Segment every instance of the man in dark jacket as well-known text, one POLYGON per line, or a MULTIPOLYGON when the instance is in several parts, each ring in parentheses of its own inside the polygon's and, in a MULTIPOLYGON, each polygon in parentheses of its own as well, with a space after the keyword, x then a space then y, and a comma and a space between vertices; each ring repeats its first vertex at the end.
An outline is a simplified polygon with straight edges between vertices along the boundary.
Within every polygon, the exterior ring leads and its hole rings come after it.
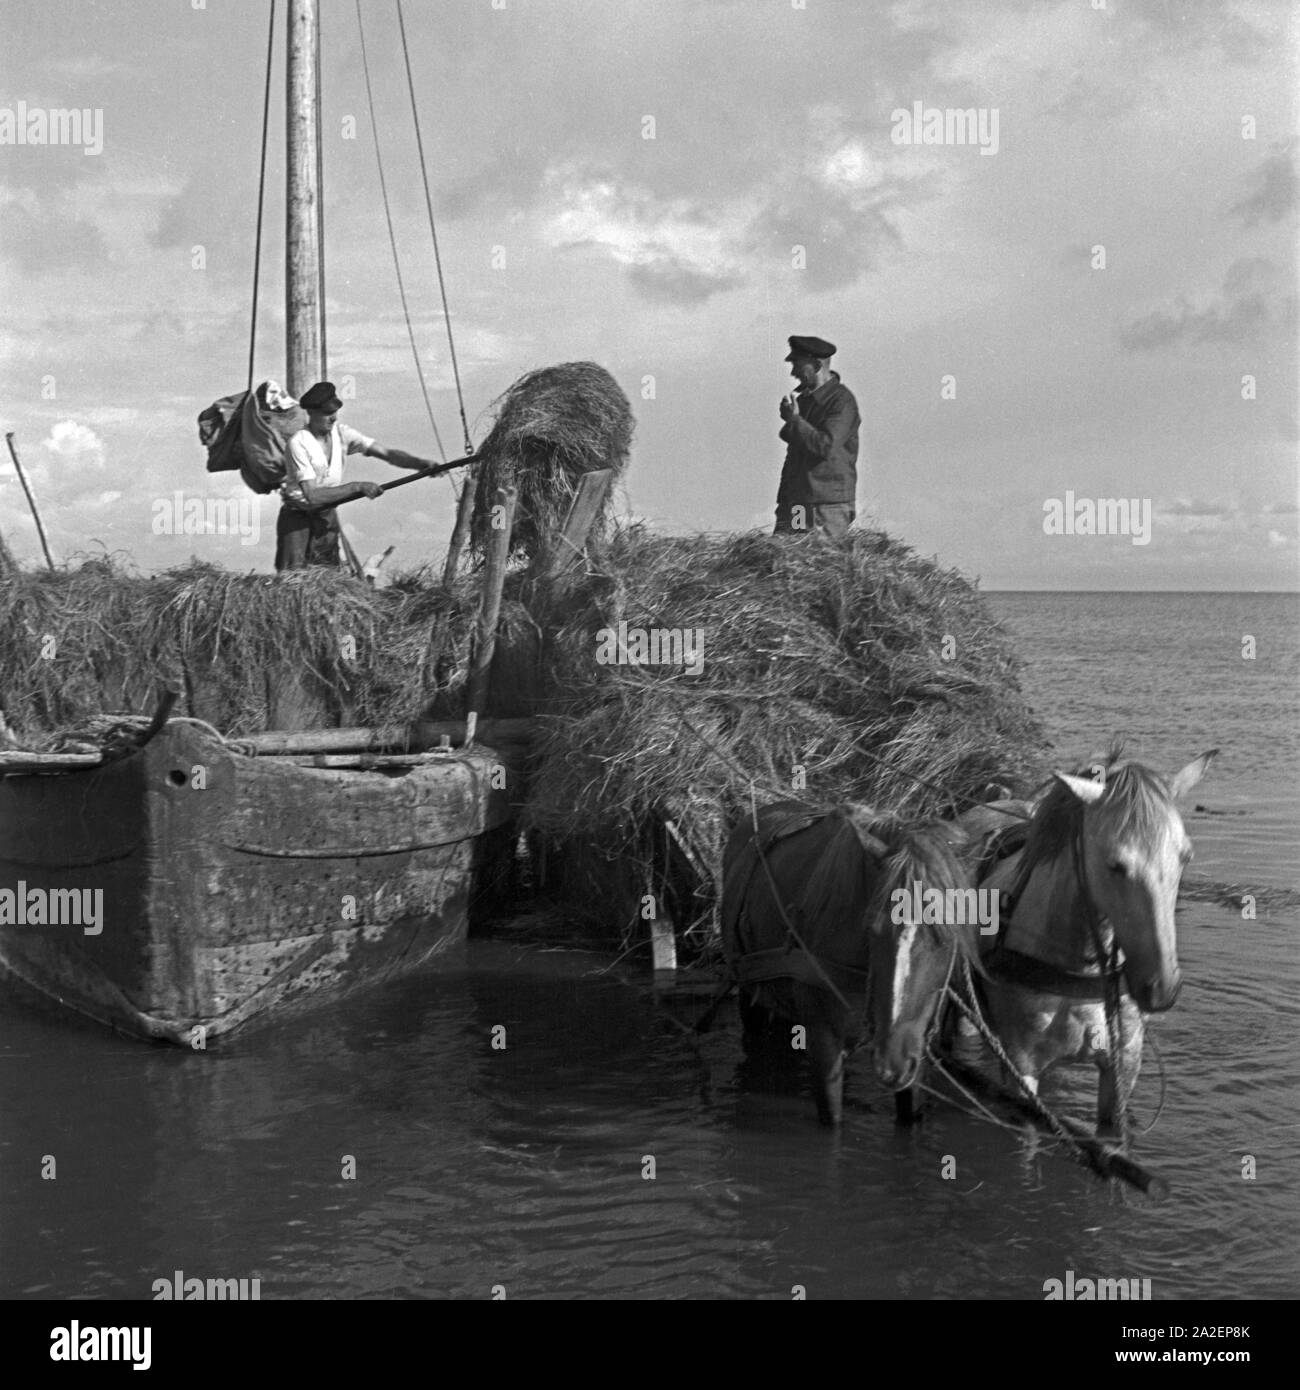
POLYGON ((815 337, 793 336, 789 338, 791 374, 799 384, 798 392, 781 400, 780 413, 784 422, 779 435, 788 445, 777 498, 775 534, 809 534, 815 526, 834 539, 843 538, 854 518, 856 499, 856 466, 860 417, 855 398, 828 364, 836 345, 815 337))

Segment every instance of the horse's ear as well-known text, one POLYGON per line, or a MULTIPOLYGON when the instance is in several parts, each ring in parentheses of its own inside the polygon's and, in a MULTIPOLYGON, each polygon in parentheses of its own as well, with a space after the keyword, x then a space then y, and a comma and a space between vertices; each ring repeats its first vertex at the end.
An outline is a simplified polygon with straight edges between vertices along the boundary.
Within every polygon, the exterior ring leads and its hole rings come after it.
POLYGON ((1217 748, 1208 751, 1187 764, 1170 779, 1170 795, 1176 800, 1181 798, 1199 782, 1219 751, 1217 748))
POLYGON ((1105 793, 1106 787, 1104 781, 1096 781, 1054 771, 1053 777, 1068 789, 1080 800, 1086 804, 1096 803, 1105 793))

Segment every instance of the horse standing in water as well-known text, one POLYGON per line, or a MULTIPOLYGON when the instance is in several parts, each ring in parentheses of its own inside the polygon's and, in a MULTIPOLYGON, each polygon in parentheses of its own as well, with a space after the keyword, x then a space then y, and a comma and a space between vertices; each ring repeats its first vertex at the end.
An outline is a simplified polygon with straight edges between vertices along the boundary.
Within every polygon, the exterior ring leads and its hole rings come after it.
MULTIPOLYGON (((1116 742, 1102 762, 1075 775, 1054 774, 1055 782, 1033 812, 1024 845, 983 877, 981 887, 1001 890, 1011 898, 1011 911, 983 960, 986 977, 980 983, 987 1016, 1013 1067, 1035 1093, 1044 1070, 1062 1061, 1093 1061, 1099 1069, 1097 1131, 1113 1133, 1138 1076, 1144 1039, 1144 1014, 1170 1009, 1182 985, 1176 947, 1175 910, 1181 874, 1193 852, 1175 802, 1198 783, 1218 750, 1207 752, 1167 779, 1135 762, 1122 760, 1122 745, 1116 742)), ((958 829, 977 839, 997 807, 980 807, 957 819, 958 829)))
POLYGON ((874 1034, 874 1062, 881 1079, 901 1096, 917 1079, 947 984, 959 957, 974 958, 972 930, 911 922, 892 907, 896 889, 911 899, 913 883, 938 889, 965 888, 970 876, 951 851, 944 826, 910 829, 863 806, 845 804, 830 810, 812 810, 796 802, 765 806, 737 826, 726 846, 721 916, 724 950, 740 989, 740 1010, 747 1048, 776 1018, 804 1029, 819 1119, 828 1126, 841 1123, 845 1050, 857 1042, 865 1014, 874 1034))

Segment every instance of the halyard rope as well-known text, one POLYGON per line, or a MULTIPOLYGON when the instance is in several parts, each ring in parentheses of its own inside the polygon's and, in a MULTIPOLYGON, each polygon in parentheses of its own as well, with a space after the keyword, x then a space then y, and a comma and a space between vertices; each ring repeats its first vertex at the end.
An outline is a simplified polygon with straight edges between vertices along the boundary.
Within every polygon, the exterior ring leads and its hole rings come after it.
POLYGON ((384 170, 375 112, 360 0, 355 0, 355 5, 369 115, 385 217, 407 332, 426 409, 441 459, 445 462, 447 457, 435 419, 411 319, 399 258, 384 170))
POLYGON ((409 55, 401 0, 397 0, 397 12, 424 193, 446 330, 462 428, 466 455, 473 454, 474 450, 467 420, 449 307, 432 203, 409 55))

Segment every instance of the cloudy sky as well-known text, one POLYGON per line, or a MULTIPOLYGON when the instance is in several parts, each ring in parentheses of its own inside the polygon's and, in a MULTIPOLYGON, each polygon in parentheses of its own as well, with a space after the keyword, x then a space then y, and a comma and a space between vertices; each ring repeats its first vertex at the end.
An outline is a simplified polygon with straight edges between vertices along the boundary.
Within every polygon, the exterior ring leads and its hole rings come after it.
MULTIPOLYGON (((407 1, 406 19, 471 424, 481 438, 491 400, 527 369, 581 357, 605 364, 631 398, 639 422, 622 508, 672 532, 769 526, 783 449, 777 436, 787 334, 827 336, 863 414, 858 514, 995 588, 1272 589, 1297 587, 1297 90, 1300 14, 1288 0, 500 0, 407 1), (1150 503, 1151 538, 1044 534, 1044 504, 1067 495, 1150 503), (900 143, 895 110, 997 110, 998 146, 900 143)), ((0 0, 0 141, 8 109, 102 110, 102 148, 0 144, 0 426, 15 433, 59 558, 107 547, 154 571, 197 555, 237 569, 271 570, 275 504, 261 503, 259 536, 154 534, 169 499, 235 495, 238 475, 207 476, 193 422, 206 403, 245 384, 267 2, 255 0, 0 0)), ((356 387, 343 417, 384 442, 423 454, 435 450, 407 344, 380 198, 353 0, 322 0, 330 377, 356 387)), ((392 2, 364 0, 363 13, 402 264, 444 443, 458 454, 460 439, 392 2)), ((442 556, 454 494, 440 479, 341 512, 363 555, 394 543, 399 565, 442 556)), ((278 40, 258 374, 283 379, 283 31, 278 40)), ((0 532, 23 560, 40 553, 8 456, 0 465, 0 532)), ((395 477, 379 462, 352 460, 350 477, 395 477)))

